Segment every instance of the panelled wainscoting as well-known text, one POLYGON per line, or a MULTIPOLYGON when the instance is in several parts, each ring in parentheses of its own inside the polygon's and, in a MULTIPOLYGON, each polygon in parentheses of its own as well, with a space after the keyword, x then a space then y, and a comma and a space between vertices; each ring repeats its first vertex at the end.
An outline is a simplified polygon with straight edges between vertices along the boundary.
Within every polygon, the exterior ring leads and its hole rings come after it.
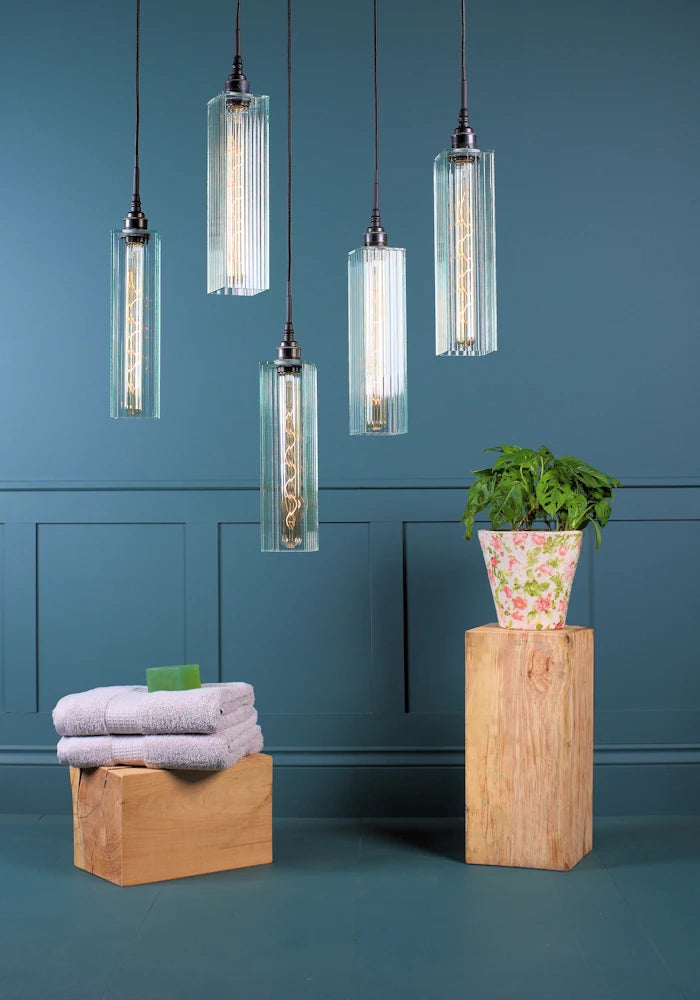
MULTIPOLYGON (((255 685, 266 747, 275 757, 275 805, 278 815, 459 815, 463 809, 463 706, 464 630, 495 618, 478 542, 464 543, 458 521, 466 492, 457 486, 328 488, 321 490, 321 548, 317 554, 272 555, 259 552, 258 489, 221 486, 67 486, 4 488, 1 493, 2 714, 0 718, 0 774, 2 811, 70 811, 69 775, 55 763, 51 707, 67 692, 105 684, 142 682, 148 665, 198 661, 204 681, 246 679, 255 685)), ((698 485, 640 483, 619 490, 614 517, 596 553, 592 534, 587 537, 572 595, 569 623, 595 627, 596 661, 595 795, 597 813, 700 812, 700 689, 697 659, 690 663, 688 651, 695 648, 695 616, 691 604, 700 556, 700 525, 695 515, 698 485)))

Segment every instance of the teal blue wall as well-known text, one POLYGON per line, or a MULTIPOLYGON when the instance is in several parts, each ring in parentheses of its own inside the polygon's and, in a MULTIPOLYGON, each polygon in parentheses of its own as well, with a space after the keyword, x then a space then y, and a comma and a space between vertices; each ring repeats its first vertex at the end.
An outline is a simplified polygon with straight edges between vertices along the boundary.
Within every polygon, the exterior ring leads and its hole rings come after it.
POLYGON ((244 1, 244 65, 255 90, 271 94, 272 291, 242 301, 205 296, 205 106, 229 72, 231 2, 145 0, 142 29, 142 191, 146 213, 163 238, 163 418, 155 424, 112 422, 108 416, 108 235, 128 208, 132 118, 132 4, 34 1, 3 13, 1 178, 3 196, 0 362, 0 556, 2 560, 2 712, 0 726, 2 809, 67 809, 66 775, 52 764, 50 709, 60 694, 100 683, 139 681, 147 664, 198 660, 207 680, 245 678, 255 683, 267 744, 278 752, 277 805, 285 814, 461 811, 463 630, 494 617, 479 550, 462 542, 458 521, 469 476, 486 445, 510 440, 578 454, 626 482, 600 553, 587 541, 569 620, 596 627, 596 793, 599 812, 700 809, 700 686, 695 631, 699 550, 697 404, 697 98, 700 5, 690 0, 507 0, 470 0, 469 47, 472 117, 483 145, 496 150, 500 352, 472 362, 433 357, 431 159, 447 144, 457 113, 458 2, 383 0, 381 73, 383 217, 393 243, 408 248, 410 431, 406 437, 363 441, 347 437, 346 252, 360 243, 370 207, 372 134, 368 5, 295 1, 295 319, 306 356, 319 365, 321 551, 304 557, 261 556, 257 536, 257 361, 270 357, 284 321, 284 3, 244 1), (294 613, 284 624, 276 610, 283 599, 294 613))

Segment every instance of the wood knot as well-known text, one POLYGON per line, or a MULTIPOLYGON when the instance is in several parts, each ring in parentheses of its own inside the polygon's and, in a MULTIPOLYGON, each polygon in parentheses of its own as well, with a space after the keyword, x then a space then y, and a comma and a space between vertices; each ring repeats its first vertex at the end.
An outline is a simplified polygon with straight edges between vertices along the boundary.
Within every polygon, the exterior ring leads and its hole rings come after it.
POLYGON ((527 674, 528 680, 536 691, 540 693, 546 692, 550 684, 550 677, 551 657, 543 651, 539 650, 534 650, 531 656, 527 668, 527 674))

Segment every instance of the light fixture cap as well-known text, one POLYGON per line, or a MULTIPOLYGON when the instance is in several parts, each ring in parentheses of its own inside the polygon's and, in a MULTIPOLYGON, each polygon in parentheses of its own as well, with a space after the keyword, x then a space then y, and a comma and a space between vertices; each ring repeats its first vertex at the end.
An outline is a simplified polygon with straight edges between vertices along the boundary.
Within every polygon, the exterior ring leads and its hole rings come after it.
POLYGON ((124 230, 144 231, 148 229, 148 220, 141 208, 141 202, 138 193, 132 195, 131 207, 124 220, 124 230))
POLYGON ((458 124, 452 134, 451 143, 453 149, 461 149, 463 148, 474 149, 478 148, 477 138, 476 134, 469 124, 469 117, 468 110, 463 107, 460 112, 458 124))
POLYGON ((245 94, 249 93, 250 87, 249 82, 243 70, 243 62, 240 54, 235 54, 233 61, 232 70, 227 78, 225 87, 226 93, 238 93, 245 94))
POLYGON ((388 239, 387 234, 384 228, 381 224, 380 214, 378 209, 374 209, 372 213, 370 223, 364 235, 364 246, 386 246, 388 239))
POLYGON ((293 373, 301 371, 301 347, 295 339, 294 328, 292 321, 286 321, 284 328, 284 337, 277 349, 275 363, 280 369, 280 374, 293 373))

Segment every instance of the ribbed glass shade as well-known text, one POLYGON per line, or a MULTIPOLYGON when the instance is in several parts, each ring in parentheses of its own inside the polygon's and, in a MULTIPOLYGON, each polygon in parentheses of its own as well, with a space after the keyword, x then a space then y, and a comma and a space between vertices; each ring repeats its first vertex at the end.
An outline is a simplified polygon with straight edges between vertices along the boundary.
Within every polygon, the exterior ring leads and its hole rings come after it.
POLYGON ((405 249, 385 246, 360 248, 349 252, 348 265, 349 342, 349 434, 394 435, 407 433, 406 307, 405 249))
POLYGON ((223 92, 208 102, 208 232, 207 289, 209 293, 252 295, 269 288, 269 236, 268 97, 223 92))
POLYGON ((272 552, 305 552, 318 550, 317 404, 316 385, 316 368, 313 364, 296 362, 296 366, 281 366, 275 363, 260 363, 261 474, 260 479, 261 517, 261 550, 272 552))
POLYGON ((127 417, 156 419, 160 417, 160 238, 157 232, 113 230, 112 235, 111 331, 111 379, 110 412, 113 418, 127 417))
POLYGON ((459 149, 444 151, 436 157, 434 168, 435 277, 436 313, 436 354, 451 356, 480 356, 497 350, 497 341, 494 154, 489 151, 459 149))

